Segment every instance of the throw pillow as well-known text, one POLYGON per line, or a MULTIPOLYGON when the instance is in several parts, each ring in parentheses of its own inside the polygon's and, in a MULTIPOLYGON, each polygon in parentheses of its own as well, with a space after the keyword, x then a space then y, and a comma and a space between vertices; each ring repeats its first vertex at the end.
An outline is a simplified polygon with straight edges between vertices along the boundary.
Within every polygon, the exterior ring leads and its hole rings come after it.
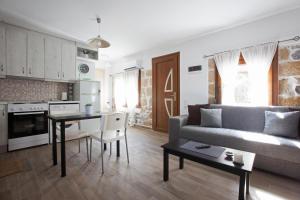
POLYGON ((188 116, 187 125, 200 125, 201 123, 201 114, 200 109, 203 108, 209 108, 209 104, 198 104, 196 105, 188 105, 188 114, 189 112, 188 116))
POLYGON ((201 108, 201 126, 204 127, 210 127, 221 128, 222 126, 222 109, 205 109, 201 108))
POLYGON ((267 134, 279 136, 291 138, 297 138, 298 136, 298 126, 300 114, 300 112, 296 111, 292 112, 277 112, 265 111, 265 122, 264 133, 268 133, 267 134))
MULTIPOLYGON (((290 110, 288 111, 300 111, 300 107, 292 107, 288 109, 290 110)), ((299 116, 298 129, 298 137, 300 137, 300 118, 299 116)))

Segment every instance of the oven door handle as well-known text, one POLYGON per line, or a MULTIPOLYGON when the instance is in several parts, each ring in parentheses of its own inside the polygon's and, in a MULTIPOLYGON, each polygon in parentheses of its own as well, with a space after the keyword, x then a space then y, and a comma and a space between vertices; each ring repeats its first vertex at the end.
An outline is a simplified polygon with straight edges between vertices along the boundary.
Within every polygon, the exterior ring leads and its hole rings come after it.
POLYGON ((21 113, 13 113, 13 115, 31 115, 44 114, 44 112, 25 112, 21 113))

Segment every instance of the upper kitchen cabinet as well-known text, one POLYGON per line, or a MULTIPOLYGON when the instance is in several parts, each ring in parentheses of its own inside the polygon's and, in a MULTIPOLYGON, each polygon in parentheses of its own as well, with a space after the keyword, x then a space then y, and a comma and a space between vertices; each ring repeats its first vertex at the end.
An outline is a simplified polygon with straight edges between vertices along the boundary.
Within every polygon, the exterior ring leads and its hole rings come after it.
POLYGON ((57 38, 53 37, 46 37, 45 40, 45 78, 48 79, 57 80, 61 80, 62 76, 61 71, 61 40, 57 38))
POLYGON ((43 79, 45 76, 45 65, 44 67, 45 55, 44 46, 45 44, 44 39, 44 35, 34 32, 29 31, 28 34, 27 56, 27 75, 28 77, 37 78, 43 79))
POLYGON ((16 76, 27 76, 26 65, 27 65, 26 61, 27 41, 27 33, 28 32, 23 29, 18 28, 10 26, 6 26, 6 53, 7 71, 7 75, 16 76))
POLYGON ((6 74, 6 70, 5 53, 5 29, 3 24, 0 24, 0 76, 5 76, 6 74))
POLYGON ((62 40, 62 80, 69 81, 74 81, 76 78, 76 72, 75 68, 76 62, 76 47, 75 42, 68 41, 66 40, 62 40))

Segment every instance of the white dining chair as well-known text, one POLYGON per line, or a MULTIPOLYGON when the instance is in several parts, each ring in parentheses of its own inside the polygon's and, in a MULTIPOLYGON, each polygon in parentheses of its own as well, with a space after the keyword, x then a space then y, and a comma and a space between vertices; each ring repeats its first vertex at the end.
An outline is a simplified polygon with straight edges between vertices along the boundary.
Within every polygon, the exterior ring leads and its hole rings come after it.
MULTIPOLYGON (((86 142, 87 160, 89 161, 88 147, 88 143, 89 133, 80 130, 80 125, 79 121, 72 121, 64 123, 66 127, 65 134, 65 141, 69 141, 78 140, 78 146, 79 154, 81 150, 80 146, 81 139, 85 139, 86 141, 86 142), (68 130, 68 126, 73 126, 77 127, 72 130, 68 130)), ((57 125, 56 129, 57 129, 57 139, 59 142, 61 137, 60 134, 60 125, 57 125)))
POLYGON ((110 152, 111 154, 111 150, 112 142, 113 142, 124 139, 125 140, 127 159, 128 165, 129 163, 129 155, 128 150, 127 135, 128 117, 128 113, 114 113, 110 114, 104 114, 101 119, 100 124, 101 122, 100 131, 101 132, 90 134, 90 162, 92 159, 92 144, 93 138, 101 143, 101 152, 102 170, 102 174, 104 174, 104 164, 103 160, 104 148, 104 143, 108 144, 109 142, 110 144, 110 152))

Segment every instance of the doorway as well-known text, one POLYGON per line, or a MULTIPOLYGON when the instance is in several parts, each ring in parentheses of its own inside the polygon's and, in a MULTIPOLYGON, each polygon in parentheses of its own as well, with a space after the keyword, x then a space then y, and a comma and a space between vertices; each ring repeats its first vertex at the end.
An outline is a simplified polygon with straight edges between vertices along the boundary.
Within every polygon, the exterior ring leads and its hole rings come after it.
POLYGON ((152 59, 152 81, 153 103, 152 109, 153 117, 153 129, 157 131, 166 132, 168 131, 168 122, 170 117, 174 116, 178 116, 180 112, 180 80, 179 73, 180 53, 179 52, 157 57, 152 59))

